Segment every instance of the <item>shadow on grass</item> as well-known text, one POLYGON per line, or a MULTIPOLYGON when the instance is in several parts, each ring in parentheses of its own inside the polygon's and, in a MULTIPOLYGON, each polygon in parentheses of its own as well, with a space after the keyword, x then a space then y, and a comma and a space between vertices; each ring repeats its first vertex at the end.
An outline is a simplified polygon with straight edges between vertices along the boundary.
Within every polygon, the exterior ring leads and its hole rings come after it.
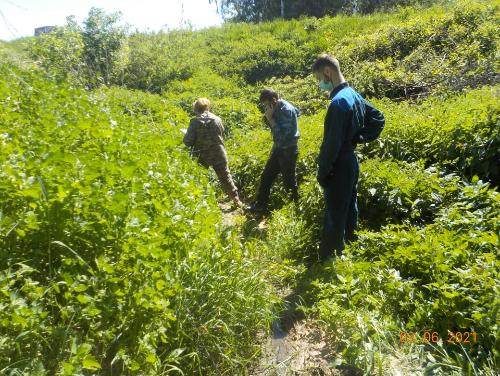
MULTIPOLYGON (((300 260, 295 260, 294 264, 303 271, 296 273, 292 289, 281 285, 281 302, 276 306, 277 318, 271 323, 272 349, 275 353, 275 357, 274 361, 278 364, 286 363, 290 356, 287 352, 287 346, 286 342, 290 340, 289 335, 295 329, 297 324, 306 319, 306 314, 307 308, 312 308, 315 304, 313 291, 316 288, 313 282, 318 279, 327 279, 332 272, 330 267, 334 260, 332 259, 324 263, 318 263, 317 252, 311 251, 311 256, 305 258, 300 260)), ((246 220, 241 226, 241 231, 245 239, 257 239, 265 241, 267 233, 267 223, 270 218, 271 214, 253 214, 245 213, 246 220)), ((336 366, 330 363, 329 368, 335 375, 354 376, 363 375, 363 372, 358 368, 348 365, 336 366)), ((327 344, 328 349, 324 359, 328 362, 332 360, 328 354, 334 354, 334 349, 327 344)), ((320 368, 318 368, 318 376, 323 374, 320 368)))

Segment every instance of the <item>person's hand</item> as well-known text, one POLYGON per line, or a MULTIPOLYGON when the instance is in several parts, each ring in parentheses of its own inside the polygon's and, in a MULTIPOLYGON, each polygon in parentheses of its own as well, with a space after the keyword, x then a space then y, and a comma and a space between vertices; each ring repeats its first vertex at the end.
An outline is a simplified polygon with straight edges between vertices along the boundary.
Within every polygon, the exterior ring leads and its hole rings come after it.
POLYGON ((267 106, 266 106, 264 115, 271 124, 272 122, 272 117, 274 110, 272 106, 273 105, 269 105, 267 106))

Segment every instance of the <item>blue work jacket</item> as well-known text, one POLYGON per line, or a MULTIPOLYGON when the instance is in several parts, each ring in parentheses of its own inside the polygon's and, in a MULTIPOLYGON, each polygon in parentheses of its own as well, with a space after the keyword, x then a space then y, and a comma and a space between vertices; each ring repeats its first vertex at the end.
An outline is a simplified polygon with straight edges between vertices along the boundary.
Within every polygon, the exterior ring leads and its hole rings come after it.
POLYGON ((334 172, 334 166, 340 155, 348 153, 354 153, 355 146, 359 143, 366 143, 375 140, 380 134, 385 124, 385 120, 383 114, 370 103, 364 99, 361 95, 351 88, 346 81, 334 88, 330 95, 331 101, 324 122, 324 132, 323 139, 318 158, 318 168, 317 177, 319 181, 324 181, 328 175, 334 172))

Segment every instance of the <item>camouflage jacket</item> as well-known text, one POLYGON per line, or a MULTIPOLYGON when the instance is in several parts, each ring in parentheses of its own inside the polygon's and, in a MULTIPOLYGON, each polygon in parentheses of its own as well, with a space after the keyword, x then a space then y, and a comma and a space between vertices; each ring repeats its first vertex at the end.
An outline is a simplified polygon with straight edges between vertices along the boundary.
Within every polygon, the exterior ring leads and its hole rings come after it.
POLYGON ((193 156, 197 157, 199 162, 206 167, 227 164, 227 158, 223 140, 223 134, 224 130, 221 119, 208 111, 207 111, 195 118, 191 119, 189 127, 183 139, 184 144, 190 148, 193 156))

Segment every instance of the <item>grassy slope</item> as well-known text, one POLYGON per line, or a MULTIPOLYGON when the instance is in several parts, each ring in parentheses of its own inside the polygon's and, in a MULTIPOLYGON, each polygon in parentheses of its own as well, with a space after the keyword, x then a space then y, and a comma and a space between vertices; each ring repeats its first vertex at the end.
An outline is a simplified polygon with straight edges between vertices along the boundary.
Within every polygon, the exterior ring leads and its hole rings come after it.
MULTIPOLYGON (((314 182, 315 159, 321 137, 325 104, 305 66, 290 64, 279 52, 275 57, 282 65, 265 60, 255 64, 261 48, 270 53, 281 44, 293 57, 305 51, 304 63, 318 51, 327 50, 347 59, 347 76, 363 91, 380 96, 400 96, 399 90, 421 79, 452 76, 458 72, 449 66, 441 71, 435 64, 447 56, 449 47, 444 41, 425 62, 404 43, 414 32, 413 49, 425 52, 430 34, 439 40, 439 32, 445 25, 452 36, 455 23, 477 22, 495 16, 487 11, 474 22, 474 10, 460 8, 454 13, 439 7, 427 11, 408 10, 392 15, 376 15, 366 19, 337 17, 332 19, 279 22, 257 26, 228 26, 229 37, 214 29, 209 38, 209 53, 218 57, 208 65, 224 77, 235 75, 230 81, 253 83, 256 73, 264 82, 246 88, 237 102, 225 107, 227 99, 214 96, 215 109, 230 125, 229 153, 238 184, 246 195, 253 196, 268 150, 270 135, 260 124, 259 115, 248 107, 255 101, 259 87, 268 86, 277 87, 285 98, 298 105, 307 115, 300 120, 302 133, 299 170, 302 198, 299 214, 289 207, 282 208, 284 193, 279 187, 274 191, 274 212, 266 240, 247 238, 247 247, 258 247, 262 253, 271 252, 276 263, 269 266, 279 279, 288 275, 302 293, 310 297, 311 314, 324 322, 338 351, 338 359, 371 371, 395 364, 410 373, 433 372, 440 374, 481 372, 490 375, 498 359, 498 353, 491 353, 497 346, 498 329, 494 324, 497 288, 495 250, 498 240, 494 231, 498 218, 498 195, 479 184, 458 183, 476 176, 496 179, 499 142, 497 88, 472 82, 478 89, 462 94, 453 93, 459 86, 434 86, 435 96, 415 102, 394 102, 388 97, 373 102, 387 114, 388 125, 380 141, 361 150, 363 158, 378 157, 385 160, 363 162, 360 190, 361 223, 366 233, 360 242, 347 250, 347 259, 302 274, 301 258, 315 251, 321 217, 321 194, 314 182), (400 331, 422 332, 430 327, 445 340, 436 350, 428 346, 412 349, 398 345, 400 331), (446 343, 448 330, 473 330, 483 333, 477 346, 463 351, 446 343), (381 225, 407 223, 403 229, 382 228, 380 239, 394 238, 398 248, 389 242, 373 243, 368 239, 376 238, 381 225), (384 80, 378 81, 368 62, 379 55, 381 59, 372 64, 379 67, 384 80), (293 35, 295 47, 279 41, 293 35), (224 40, 227 50, 219 49, 222 42, 212 42, 211 38, 224 40), (249 30, 253 31, 254 45, 247 42, 249 30), (278 39, 278 44, 263 42, 266 37, 278 39), (384 248, 388 251, 379 255, 372 250, 384 248), (436 274, 433 268, 442 264, 442 270, 436 274), (466 240, 479 235, 477 242, 466 240), (356 56, 367 64, 356 63, 356 56), (459 173, 455 177, 441 173, 459 173), (397 63, 387 63, 390 57, 397 63)), ((200 84, 204 95, 212 94, 203 84, 206 77, 200 76, 197 80, 184 82, 183 94, 193 100, 200 84)), ((463 40, 463 57, 476 58, 466 47, 489 35, 490 31, 480 31, 470 41, 463 40)), ((477 67, 488 66, 487 53, 478 59, 477 67)), ((167 88, 164 95, 174 101, 178 92, 167 88)), ((492 24, 486 23, 479 29, 487 30, 492 24)))
MULTIPOLYGON (((495 47, 483 51, 481 43, 491 43, 495 13, 481 2, 470 2, 454 11, 440 6, 425 10, 408 9, 389 14, 273 22, 260 25, 235 24, 194 33, 183 31, 154 36, 134 36, 130 42, 130 63, 123 76, 125 86, 161 92, 163 98, 117 89, 100 93, 120 122, 137 124, 139 134, 147 133, 140 124, 151 124, 155 146, 158 133, 170 148, 175 169, 173 180, 191 185, 174 188, 180 197, 193 190, 201 201, 208 199, 212 221, 217 222, 212 190, 205 191, 204 171, 191 164, 177 147, 181 139, 175 128, 184 127, 189 116, 191 103, 198 96, 208 96, 227 127, 230 162, 241 190, 250 198, 254 192, 271 142, 255 104, 260 87, 271 85, 303 110, 300 170, 302 198, 299 211, 284 205, 282 190, 273 191, 274 212, 267 233, 255 231, 250 220, 239 227, 240 240, 219 240, 205 232, 207 218, 193 220, 200 230, 191 235, 204 244, 190 266, 177 266, 185 293, 174 300, 176 323, 171 330, 172 342, 156 351, 141 328, 133 328, 121 346, 119 366, 131 369, 149 361, 151 372, 165 371, 174 363, 185 370, 242 372, 250 356, 249 334, 239 323, 245 313, 253 312, 247 324, 257 328, 269 318, 269 297, 263 296, 259 278, 247 286, 245 276, 260 268, 246 265, 238 250, 242 240, 242 251, 266 266, 265 283, 291 284, 310 300, 306 311, 323 322, 340 360, 367 370, 381 369, 396 359, 400 367, 416 374, 433 365, 432 355, 444 364, 432 372, 440 374, 493 370, 499 355, 490 353, 499 335, 494 323, 495 275, 499 265, 494 256, 498 195, 482 185, 464 183, 475 175, 486 176, 498 151, 496 88, 483 87, 481 82, 445 80, 431 89, 441 96, 415 103, 390 101, 401 96, 407 86, 414 86, 432 77, 454 77, 462 68, 458 65, 435 66, 453 50, 457 55, 451 62, 466 58, 471 60, 470 74, 487 72, 495 47), (381 142, 361 150, 364 156, 383 158, 363 163, 360 203, 363 229, 361 241, 346 250, 347 259, 304 271, 303 257, 315 252, 322 208, 320 190, 314 181, 315 159, 322 132, 321 125, 325 103, 308 71, 315 56, 322 51, 333 52, 349 64, 345 65, 347 77, 360 91, 383 98, 374 102, 386 112, 389 123, 381 142), (451 350, 448 356, 443 349, 398 347, 398 331, 419 331, 431 327, 446 335, 446 330, 472 329, 482 333, 481 341, 471 353, 451 350), (221 272, 218 256, 203 252, 208 237, 224 250, 235 249, 225 260, 236 269, 221 272), (461 96, 452 92, 468 85, 479 88, 461 96), (231 291, 238 304, 231 304, 222 286, 231 291), (442 168, 459 173, 458 177, 439 174, 442 168), (186 166, 198 176, 194 181, 185 175, 186 166), (187 346, 183 357, 169 351, 187 346), (454 114, 450 125, 442 109, 454 114), (382 227, 390 223, 404 224, 402 228, 382 227), (465 131, 457 144, 457 126, 465 131), (432 272, 440 264, 445 265, 437 274, 432 272), (486 157, 470 150, 475 151, 487 150, 486 157), (201 326, 206 328, 205 335, 198 335, 201 326), (440 24, 447 32, 437 34, 440 24), (466 115, 475 107, 474 117, 466 115), (436 36, 430 45, 429 33, 436 36), (216 343, 223 337, 223 348, 216 343), (462 37, 473 30, 469 39, 462 37), (207 333, 213 341, 206 343, 207 333), (213 282, 207 285, 205 275, 213 282)), ((82 337, 77 328, 61 343, 51 315, 32 321, 31 334, 47 336, 63 347, 71 339, 80 345, 102 341, 104 347, 117 333, 93 328, 82 337)), ((92 351, 83 346, 81 351, 62 352, 45 367, 56 367, 64 360, 77 370, 90 353, 105 367, 111 355, 104 356, 97 345, 92 351)), ((131 141, 144 162, 162 160, 164 154, 144 155, 145 140, 134 137, 131 141)), ((85 304, 99 306, 99 297, 97 303, 76 301, 67 305, 78 307, 77 318, 87 322, 85 304)), ((41 305, 41 313, 54 305, 57 294, 41 305)), ((146 276, 137 276, 136 290, 147 286, 146 276)), ((154 262, 148 265, 152 277, 162 272, 154 262)), ((21 320, 10 337, 11 341, 23 329, 21 320)), ((79 267, 69 264, 70 274, 83 274, 79 267)), ((12 203, 22 202, 12 185, 12 203)), ((29 281, 25 274, 33 271, 17 271, 20 280, 29 281)), ((86 111, 85 106, 74 109, 73 117, 86 111)), ((34 202, 43 201, 39 194, 30 193, 34 202)), ((118 262, 117 274, 129 267, 118 262)), ((74 281, 67 291, 82 289, 74 281)), ((156 326, 157 340, 161 342, 161 328, 156 326)), ((107 283, 107 275, 94 283, 107 283)), ((139 257, 129 247, 131 259, 139 257)), ((426 90, 409 94, 428 95, 426 90)), ((68 325, 68 315, 59 327, 68 325)), ((109 119, 101 119, 103 130, 109 119)), ((5 272, 5 280, 16 270, 5 272)), ((7 365, 17 358, 2 360, 7 365)), ((144 242, 158 239, 154 234, 144 242)), ((158 187, 157 194, 161 196, 164 188, 158 187)), ((15 258, 5 263, 11 267, 15 258)), ((154 287, 146 293, 156 294, 154 287)), ((61 174, 54 170, 53 179, 61 174)))

